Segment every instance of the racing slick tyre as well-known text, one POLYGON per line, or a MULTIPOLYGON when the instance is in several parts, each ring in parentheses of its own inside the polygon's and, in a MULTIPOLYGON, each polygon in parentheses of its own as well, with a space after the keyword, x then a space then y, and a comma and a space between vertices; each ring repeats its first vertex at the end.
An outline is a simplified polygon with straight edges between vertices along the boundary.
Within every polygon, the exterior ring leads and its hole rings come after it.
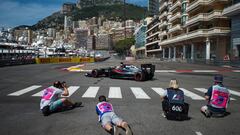
POLYGON ((92 76, 92 77, 97 78, 99 75, 99 73, 97 69, 92 70, 92 74, 91 72, 92 76))
POLYGON ((145 76, 144 73, 137 73, 134 75, 134 79, 137 81, 144 81, 145 80, 145 76))

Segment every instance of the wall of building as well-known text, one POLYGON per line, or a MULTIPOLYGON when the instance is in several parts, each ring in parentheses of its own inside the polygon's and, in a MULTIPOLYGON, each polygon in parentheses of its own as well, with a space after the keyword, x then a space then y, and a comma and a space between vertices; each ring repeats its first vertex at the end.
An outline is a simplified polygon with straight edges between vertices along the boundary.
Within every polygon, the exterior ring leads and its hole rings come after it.
POLYGON ((239 14, 237 15, 236 15, 232 17, 231 16, 232 21, 231 24, 232 22, 231 26, 232 24, 231 35, 232 51, 232 53, 234 58, 238 58, 239 60, 240 56, 240 14, 239 14))

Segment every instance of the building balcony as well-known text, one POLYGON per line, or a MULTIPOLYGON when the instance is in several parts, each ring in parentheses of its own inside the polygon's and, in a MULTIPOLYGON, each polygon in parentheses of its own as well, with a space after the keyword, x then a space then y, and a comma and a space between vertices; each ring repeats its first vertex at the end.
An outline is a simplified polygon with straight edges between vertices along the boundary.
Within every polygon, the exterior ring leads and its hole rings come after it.
POLYGON ((162 31, 161 33, 160 31, 159 37, 161 37, 168 34, 167 33, 166 31, 162 31))
POLYGON ((159 38, 158 40, 157 40, 150 42, 146 43, 145 46, 147 46, 155 44, 160 42, 159 38))
POLYGON ((231 6, 224 9, 222 14, 225 16, 232 16, 240 13, 240 3, 236 3, 238 4, 235 4, 231 6))
POLYGON ((172 11, 178 7, 181 7, 181 3, 182 2, 178 1, 174 3, 170 9, 170 11, 172 11))
POLYGON ((226 18, 228 17, 224 17, 222 14, 222 11, 219 10, 215 10, 215 11, 208 13, 201 13, 188 19, 188 22, 187 20, 185 26, 187 26, 191 25, 200 21, 209 21, 216 18, 226 18))
POLYGON ((189 5, 186 9, 187 13, 188 12, 196 8, 200 5, 210 5, 211 3, 220 1, 223 2, 228 2, 228 0, 196 0, 191 3, 189 3, 189 5))
POLYGON ((160 23, 159 22, 152 27, 145 32, 147 33, 154 29, 158 27, 160 23))
POLYGON ((182 0, 182 3, 189 3, 189 0, 182 0))
POLYGON ((167 16, 167 11, 163 12, 159 17, 159 21, 160 20, 164 17, 167 16))
POLYGON ((168 3, 167 5, 167 2, 164 2, 159 8, 160 13, 165 7, 167 7, 168 3))
POLYGON ((176 25, 171 28, 170 28, 168 32, 171 33, 173 32, 182 30, 182 28, 180 24, 178 24, 176 25))
POLYGON ((157 36, 161 33, 159 32, 155 32, 157 33, 153 33, 152 35, 146 37, 146 39, 148 39, 152 37, 157 36))
POLYGON ((162 22, 159 26, 159 28, 161 28, 168 25, 167 21, 162 22))
POLYGON ((187 34, 183 34, 176 37, 171 38, 163 41, 158 44, 160 45, 166 45, 180 42, 200 37, 204 37, 217 36, 225 36, 229 34, 230 32, 230 28, 228 27, 213 27, 215 28, 207 29, 200 29, 190 32, 187 34))
POLYGON ((162 47, 160 45, 158 49, 146 50, 147 53, 154 52, 162 51, 162 47))
POLYGON ((175 14, 169 19, 169 22, 173 22, 175 20, 179 18, 181 18, 181 13, 179 12, 175 14))
POLYGON ((172 12, 168 13, 167 17, 168 21, 172 16, 172 13, 170 13, 172 12))

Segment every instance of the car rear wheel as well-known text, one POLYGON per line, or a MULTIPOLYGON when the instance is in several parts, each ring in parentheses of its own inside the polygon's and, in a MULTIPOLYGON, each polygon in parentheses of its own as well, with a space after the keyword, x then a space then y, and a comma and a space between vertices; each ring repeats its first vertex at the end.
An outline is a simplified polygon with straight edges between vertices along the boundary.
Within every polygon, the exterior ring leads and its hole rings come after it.
POLYGON ((146 76, 142 73, 136 73, 134 77, 135 80, 138 81, 144 81, 145 77, 146 76))
POLYGON ((95 79, 96 78, 100 75, 99 74, 97 69, 93 69, 95 70, 92 70, 92 75, 95 79))

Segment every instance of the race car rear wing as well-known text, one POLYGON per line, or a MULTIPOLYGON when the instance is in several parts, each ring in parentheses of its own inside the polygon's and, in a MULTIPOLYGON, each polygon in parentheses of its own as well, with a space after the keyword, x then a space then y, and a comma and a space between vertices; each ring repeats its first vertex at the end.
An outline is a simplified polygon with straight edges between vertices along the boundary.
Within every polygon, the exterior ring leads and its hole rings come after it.
POLYGON ((154 74, 155 70, 155 65, 149 64, 141 64, 141 68, 142 70, 146 70, 149 74, 154 74))

